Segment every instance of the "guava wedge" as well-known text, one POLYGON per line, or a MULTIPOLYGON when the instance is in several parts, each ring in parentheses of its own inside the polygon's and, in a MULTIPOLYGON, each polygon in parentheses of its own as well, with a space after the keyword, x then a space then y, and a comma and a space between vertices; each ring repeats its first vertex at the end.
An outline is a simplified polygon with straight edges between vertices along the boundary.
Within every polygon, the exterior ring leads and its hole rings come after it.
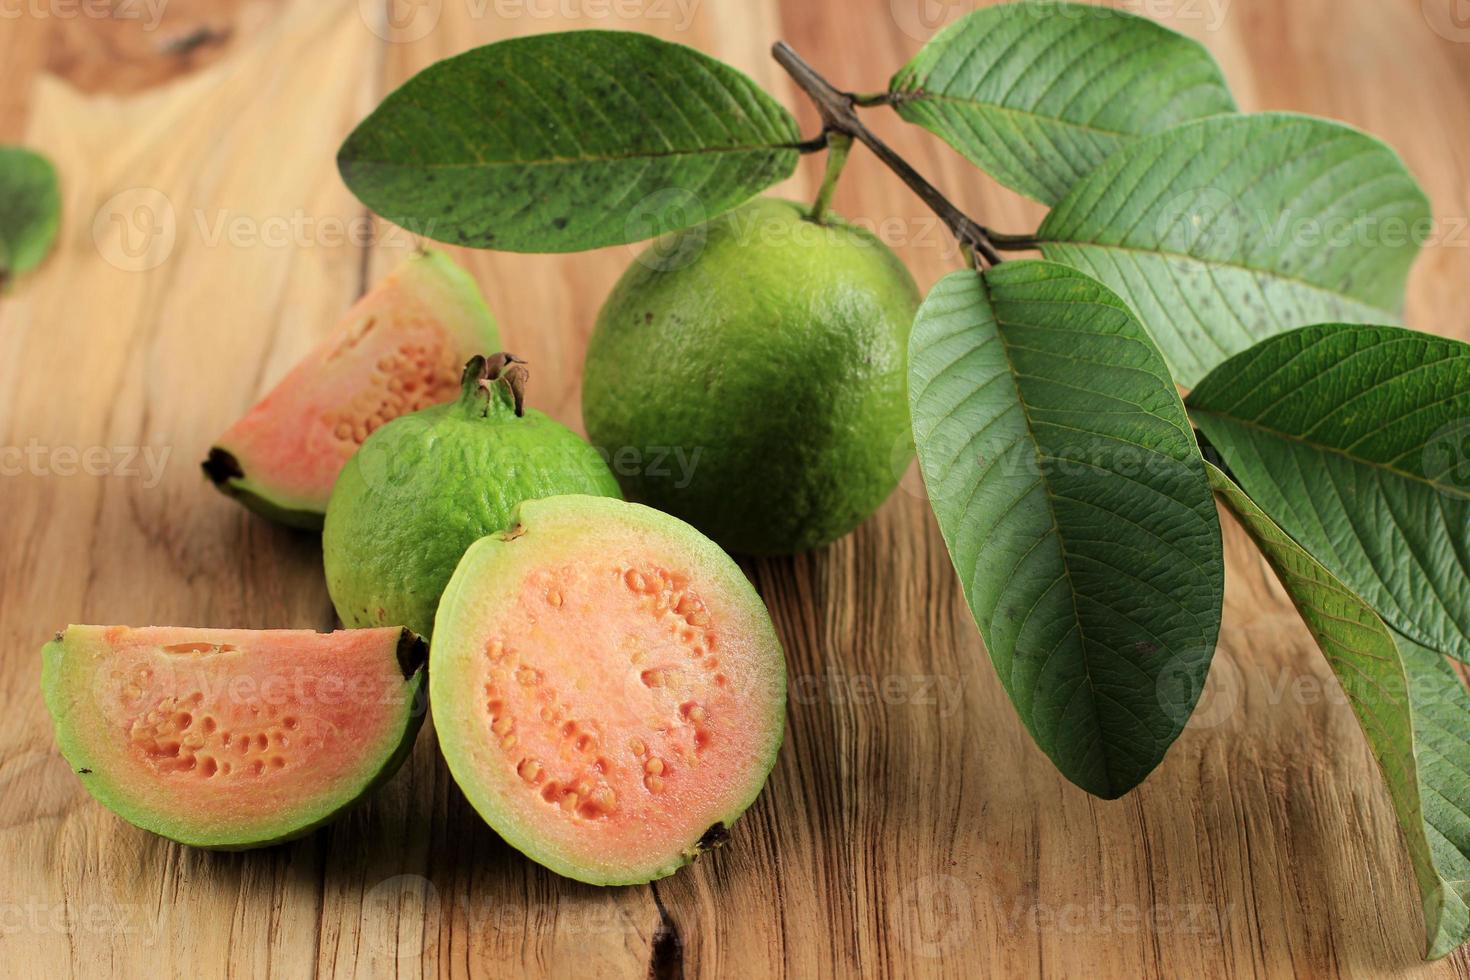
POLYGON ((523 502, 512 529, 479 540, 463 557, 440 602, 431 649, 430 689, 437 737, 452 774, 475 810, 510 844, 559 875, 598 885, 633 884, 664 877, 728 839, 732 825, 757 797, 774 763, 784 734, 786 687, 784 655, 767 610, 739 568, 719 547, 682 521, 641 505, 591 496, 561 496, 523 502))
POLYGON ((425 713, 422 698, 427 650, 423 640, 401 627, 321 633, 305 630, 271 631, 71 625, 43 648, 42 688, 60 750, 96 800, 136 826, 184 844, 229 851, 264 846, 299 837, 334 818, 396 772, 409 753, 425 713))
POLYGON ((216 441, 202 465, 206 475, 219 489, 265 517, 290 526, 320 529, 332 488, 343 465, 373 430, 398 416, 455 399, 459 395, 461 366, 476 352, 500 349, 497 325, 472 277, 440 252, 422 252, 404 263, 350 309, 325 340, 216 441))

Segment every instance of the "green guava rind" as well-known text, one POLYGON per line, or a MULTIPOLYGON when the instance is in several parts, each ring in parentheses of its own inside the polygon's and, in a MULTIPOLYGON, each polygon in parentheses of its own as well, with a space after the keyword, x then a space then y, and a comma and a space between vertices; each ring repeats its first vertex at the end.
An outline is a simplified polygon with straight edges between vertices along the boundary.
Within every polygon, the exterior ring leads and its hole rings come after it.
MULTIPOLYGON (((401 738, 350 794, 304 802, 301 808, 283 817, 277 826, 261 828, 247 836, 212 835, 180 818, 138 805, 128 788, 111 778, 106 766, 95 760, 94 751, 78 728, 70 722, 73 688, 68 683, 67 632, 87 627, 69 626, 42 647, 42 694, 52 720, 58 748, 89 794, 106 808, 136 827, 185 845, 219 851, 244 851, 276 845, 307 836, 363 801, 396 774, 411 753, 427 713, 424 709, 427 663, 421 663, 404 681, 401 738)), ((400 643, 423 644, 423 640, 405 629, 400 643)))
POLYGON ((732 552, 781 555, 822 546, 849 532, 874 512, 894 489, 913 455, 906 383, 907 342, 920 294, 905 266, 876 237, 833 217, 818 225, 795 203, 766 197, 662 241, 630 266, 604 305, 589 344, 583 383, 583 417, 590 441, 606 450, 628 497, 686 519, 732 552))
MULTIPOLYGON (((328 494, 305 494, 291 491, 269 468, 253 458, 247 442, 237 437, 238 428, 262 410, 259 402, 218 439, 201 466, 215 487, 258 515, 281 525, 306 530, 322 530, 328 494)), ((472 354, 500 348, 498 325, 473 277, 442 252, 428 250, 411 257, 390 275, 399 288, 412 290, 417 298, 433 307, 443 325, 459 339, 466 360, 472 354)), ((309 373, 298 374, 324 355, 343 327, 339 322, 337 329, 303 359, 280 385, 308 383, 309 373)), ((270 421, 282 432, 295 431, 304 420, 276 417, 270 421)), ((360 304, 345 314, 342 322, 349 322, 360 310, 360 304)), ((261 402, 278 394, 274 388, 261 402)))
POLYGON ((500 409, 483 418, 467 415, 460 404, 449 404, 400 417, 372 434, 341 472, 329 503, 323 536, 324 567, 330 596, 343 623, 351 627, 401 625, 430 638, 439 598, 466 549, 481 537, 510 527, 516 506, 526 499, 564 494, 587 494, 621 497, 620 487, 600 455, 576 434, 538 411, 528 409, 521 418, 500 409))
POLYGON ((318 503, 279 492, 263 485, 257 480, 245 474, 232 454, 218 447, 213 447, 202 465, 206 475, 216 487, 252 512, 282 526, 309 531, 321 531, 325 511, 318 503))
POLYGON ((749 809, 765 786, 784 740, 787 687, 783 648, 761 598, 737 564, 719 546, 684 521, 648 507, 611 498, 570 495, 525 501, 517 510, 512 531, 479 539, 465 554, 443 596, 436 619, 437 639, 430 644, 430 701, 434 705, 436 737, 454 780, 484 821, 515 849, 561 876, 599 886, 636 885, 666 877, 698 858, 704 849, 698 841, 673 841, 665 859, 642 867, 594 868, 572 862, 542 844, 532 831, 511 818, 492 790, 482 783, 472 761, 471 739, 485 737, 475 690, 465 683, 461 660, 474 652, 455 640, 474 629, 474 597, 494 589, 516 590, 524 570, 517 559, 557 535, 579 544, 596 543, 597 529, 619 523, 660 539, 679 550, 701 574, 748 603, 762 643, 774 659, 769 679, 772 695, 766 726, 770 740, 753 761, 747 792, 739 794, 719 821, 728 830, 749 809))

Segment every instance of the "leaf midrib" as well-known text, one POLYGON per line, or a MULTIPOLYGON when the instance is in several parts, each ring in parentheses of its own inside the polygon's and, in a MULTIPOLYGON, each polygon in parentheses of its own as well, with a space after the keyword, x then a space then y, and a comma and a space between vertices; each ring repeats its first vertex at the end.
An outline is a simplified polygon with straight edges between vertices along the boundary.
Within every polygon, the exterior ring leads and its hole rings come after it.
POLYGON ((1097 730, 1106 794, 1116 795, 1110 755, 1101 715, 1098 709, 1101 695, 1094 680, 1078 598, 1078 590, 1073 579, 1069 555, 1056 513, 1055 496, 1045 476, 1045 461, 1032 421, 1031 412, 1021 388, 1018 372, 1002 327, 1002 320, 992 295, 989 283, 984 274, 979 272, 978 277, 994 322, 996 335, 1016 392, 1016 397, 1038 468, 1037 484, 1041 487, 1061 556, 1063 572, 1076 626, 1080 653, 1097 730))
POLYGON ((1391 465, 1373 461, 1343 449, 1274 428, 1256 420, 1243 418, 1220 411, 1190 406, 1189 412, 1214 418, 1275 437, 1283 441, 1297 443, 1317 451, 1338 456, 1352 463, 1392 474, 1404 479, 1436 490, 1456 499, 1470 499, 1463 489, 1456 488, 1391 465))
POLYGON ((1380 306, 1372 301, 1297 277, 1283 274, 1275 270, 1254 267, 1238 262, 1203 258, 1185 253, 1138 246, 1102 243, 1071 238, 1037 238, 1044 255, 1046 245, 1055 245, 1133 253, 1162 258, 1185 260, 1213 269, 1225 269, 1265 276, 1279 282, 1286 283, 1341 300, 1346 300, 1382 313, 1397 320, 1398 314, 1394 311, 1380 306))
POLYGON ((745 144, 728 147, 710 147, 615 154, 603 154, 581 157, 547 157, 522 160, 483 160, 459 163, 407 162, 344 154, 343 161, 351 163, 370 163, 387 168, 441 171, 490 169, 505 166, 557 166, 577 164, 592 164, 728 153, 745 153, 763 150, 798 150, 797 145, 788 143, 767 143, 763 144, 745 144))
POLYGON ((1132 137, 1136 134, 1121 130, 1111 130, 1089 124, 1076 122, 1057 116, 1049 116, 1035 111, 997 104, 979 99, 936 93, 921 87, 916 89, 896 92, 901 97, 895 108, 901 109, 904 104, 931 102, 986 109, 1036 120, 1043 123, 1052 123, 1073 128, 1101 136, 1116 138, 1132 137))

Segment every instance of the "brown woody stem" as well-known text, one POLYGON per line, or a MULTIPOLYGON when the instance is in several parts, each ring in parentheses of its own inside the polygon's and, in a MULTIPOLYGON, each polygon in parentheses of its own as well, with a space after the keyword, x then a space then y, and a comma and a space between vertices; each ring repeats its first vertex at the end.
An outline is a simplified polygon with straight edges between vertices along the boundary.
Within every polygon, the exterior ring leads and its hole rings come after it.
POLYGON ((991 265, 999 264, 1002 260, 992 242, 989 230, 966 216, 898 154, 863 124, 854 110, 857 99, 852 95, 839 91, 818 73, 785 42, 777 42, 772 49, 773 56, 817 106, 825 133, 839 133, 861 142, 901 179, 943 220, 957 240, 991 265))

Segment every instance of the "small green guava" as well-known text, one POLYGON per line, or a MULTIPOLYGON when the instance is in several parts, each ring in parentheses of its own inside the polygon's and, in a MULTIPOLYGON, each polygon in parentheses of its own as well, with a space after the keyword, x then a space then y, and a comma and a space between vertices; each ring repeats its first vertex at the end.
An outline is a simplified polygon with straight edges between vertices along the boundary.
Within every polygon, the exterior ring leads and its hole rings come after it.
POLYGON ((620 497, 618 485, 603 458, 575 433, 541 413, 522 407, 527 368, 511 354, 474 357, 465 367, 459 401, 402 416, 376 430, 342 469, 328 504, 323 533, 324 565, 329 592, 342 623, 349 626, 400 625, 429 637, 441 593, 464 552, 479 538, 510 527, 516 507, 525 500, 564 494, 620 497))
POLYGON ((825 545, 849 532, 874 512, 896 486, 913 455, 906 383, 908 334, 920 297, 913 279, 898 258, 875 236, 830 215, 817 223, 795 202, 759 198, 703 225, 677 233, 648 249, 626 272, 603 307, 589 345, 583 381, 583 414, 590 441, 605 449, 628 496, 686 520, 731 551, 753 554, 791 553, 825 545))

